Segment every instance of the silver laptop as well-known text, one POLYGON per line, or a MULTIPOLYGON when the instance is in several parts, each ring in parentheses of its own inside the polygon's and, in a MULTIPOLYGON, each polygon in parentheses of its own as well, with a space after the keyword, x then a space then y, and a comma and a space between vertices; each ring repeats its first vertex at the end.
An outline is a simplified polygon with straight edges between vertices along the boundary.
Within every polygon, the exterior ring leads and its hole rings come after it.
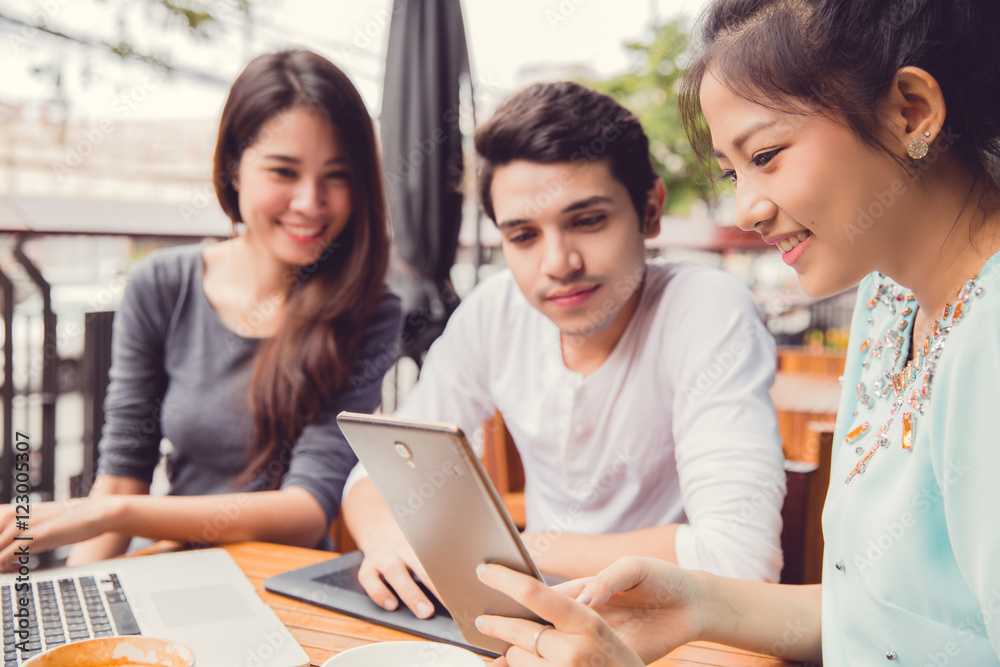
POLYGON ((216 548, 118 559, 80 566, 42 570, 24 575, 0 575, 0 602, 3 618, 4 667, 19 665, 40 652, 56 646, 95 637, 138 634, 180 641, 193 650, 198 667, 303 667, 310 660, 272 610, 261 599, 255 589, 227 552, 216 548))

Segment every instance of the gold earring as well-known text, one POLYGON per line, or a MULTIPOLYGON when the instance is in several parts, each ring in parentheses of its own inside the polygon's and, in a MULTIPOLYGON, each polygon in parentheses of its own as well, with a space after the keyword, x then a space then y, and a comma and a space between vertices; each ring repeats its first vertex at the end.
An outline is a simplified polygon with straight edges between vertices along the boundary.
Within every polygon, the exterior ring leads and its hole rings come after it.
POLYGON ((909 143, 907 147, 907 153, 911 159, 918 160, 926 156, 929 150, 928 144, 924 139, 916 138, 909 143))

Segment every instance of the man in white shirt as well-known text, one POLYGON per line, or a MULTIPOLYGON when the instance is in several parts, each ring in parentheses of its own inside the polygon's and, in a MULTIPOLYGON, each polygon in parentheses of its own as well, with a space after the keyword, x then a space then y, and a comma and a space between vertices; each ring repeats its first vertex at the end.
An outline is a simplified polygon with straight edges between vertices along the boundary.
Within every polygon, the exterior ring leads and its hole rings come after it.
MULTIPOLYGON (((507 269, 485 280, 458 308, 426 357, 418 383, 397 416, 456 424, 471 434, 499 408, 518 448, 525 470, 526 545, 541 571, 566 577, 591 576, 624 555, 654 556, 718 574, 776 582, 782 566, 780 536, 785 480, 775 413, 768 394, 775 371, 775 348, 744 285, 720 271, 688 263, 648 264, 643 240, 657 236, 666 193, 649 160, 648 141, 636 117, 608 96, 571 82, 533 85, 508 99, 476 134, 476 149, 482 159, 479 188, 484 209, 501 231, 507 269)), ((359 466, 348 481, 342 511, 353 536, 366 555, 359 579, 374 601, 391 610, 398 603, 387 582, 414 613, 426 618, 433 610, 409 572, 422 572, 385 505, 359 466)))

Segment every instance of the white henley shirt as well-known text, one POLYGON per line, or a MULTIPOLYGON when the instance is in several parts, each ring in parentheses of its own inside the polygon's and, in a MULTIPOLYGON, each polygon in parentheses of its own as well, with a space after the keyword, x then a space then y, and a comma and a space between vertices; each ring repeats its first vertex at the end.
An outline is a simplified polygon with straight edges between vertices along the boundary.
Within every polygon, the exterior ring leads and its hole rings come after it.
MULTIPOLYGON (((528 531, 561 531, 597 535, 679 523, 674 547, 680 566, 751 580, 778 581, 781 569, 781 511, 785 490, 782 447, 769 391, 775 375, 775 341, 763 326, 749 292, 737 279, 717 270, 687 262, 650 264, 637 309, 612 354, 587 378, 563 365, 559 329, 525 299, 509 270, 489 277, 464 300, 426 356, 418 383, 396 415, 404 418, 457 424, 479 446, 483 422, 499 409, 519 451, 525 474, 525 506, 528 531)), ((359 463, 350 476, 344 494, 365 474, 359 463)))

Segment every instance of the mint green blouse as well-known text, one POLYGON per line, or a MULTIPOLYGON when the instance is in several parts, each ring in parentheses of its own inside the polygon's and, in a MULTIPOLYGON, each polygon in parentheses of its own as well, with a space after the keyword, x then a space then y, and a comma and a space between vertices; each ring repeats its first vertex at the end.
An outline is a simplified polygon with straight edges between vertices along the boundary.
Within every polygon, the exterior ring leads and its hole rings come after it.
MULTIPOLYGON (((826 667, 890 664, 924 667, 1000 665, 1000 408, 1000 252, 988 261, 941 348, 927 398, 902 403, 894 418, 888 422, 897 394, 892 378, 906 366, 917 303, 907 291, 879 273, 868 276, 860 286, 853 321, 834 442, 830 486, 823 517, 825 543, 822 614, 823 654, 826 667), (884 445, 868 456, 885 424, 884 445), (904 449, 904 421, 908 421, 911 449, 904 449), (867 456, 860 473, 845 481, 867 456)), ((907 399, 921 381, 917 376, 902 392, 907 399)))

